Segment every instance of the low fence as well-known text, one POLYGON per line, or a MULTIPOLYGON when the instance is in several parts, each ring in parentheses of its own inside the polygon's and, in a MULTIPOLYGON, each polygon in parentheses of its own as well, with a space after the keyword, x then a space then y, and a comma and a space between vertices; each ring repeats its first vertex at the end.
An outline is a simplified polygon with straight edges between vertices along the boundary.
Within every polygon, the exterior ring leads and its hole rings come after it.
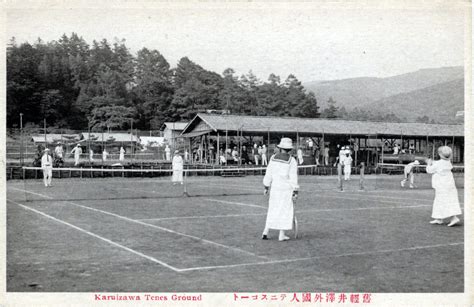
MULTIPOLYGON (((159 171, 169 171, 171 168, 171 163, 150 163, 142 162, 122 166, 106 165, 99 165, 91 164, 78 167, 65 168, 66 170, 58 172, 54 172, 56 178, 89 178, 91 173, 90 169, 101 169, 101 171, 96 171, 92 174, 96 177, 124 177, 127 170, 136 170, 133 174, 134 177, 150 177, 150 173, 146 170, 155 170, 158 177, 159 171), (120 170, 124 170, 123 174, 120 170)), ((250 175, 258 175, 262 176, 266 173, 264 169, 255 169, 256 167, 252 165, 225 165, 193 164, 186 164, 185 169, 205 170, 209 175, 209 170, 213 176, 221 176, 220 169, 233 170, 237 170, 245 176, 250 175), (216 173, 212 172, 216 168, 216 173)), ((30 170, 25 173, 21 165, 9 165, 6 169, 6 174, 7 180, 22 179, 41 179, 43 175, 41 169, 30 170)), ((329 166, 306 166, 298 170, 299 175, 334 176, 338 175, 337 167, 329 166)), ((375 167, 365 167, 365 174, 374 174, 376 169, 375 167)), ((360 175, 360 168, 355 166, 352 169, 352 174, 360 175)), ((199 176, 199 172, 196 172, 195 176, 199 176)))

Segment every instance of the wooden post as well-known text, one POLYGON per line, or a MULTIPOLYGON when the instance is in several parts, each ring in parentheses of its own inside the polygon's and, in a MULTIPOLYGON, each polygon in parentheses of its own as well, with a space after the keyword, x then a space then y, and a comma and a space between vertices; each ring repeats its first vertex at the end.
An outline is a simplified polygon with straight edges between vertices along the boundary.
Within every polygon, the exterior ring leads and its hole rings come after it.
MULTIPOLYGON (((329 166, 324 162, 326 162, 325 149, 325 137, 324 130, 323 128, 322 135, 322 149, 320 149, 323 154, 323 161, 321 161, 321 164, 325 166, 329 166)), ((327 157, 328 161, 328 165, 329 163, 329 157, 327 157)))
POLYGON ((425 152, 428 157, 429 154, 428 150, 429 148, 429 139, 427 134, 426 137, 426 147, 425 152))
POLYGON ((458 161, 454 161, 455 154, 454 156, 455 148, 455 137, 453 136, 452 140, 452 144, 453 158, 453 162, 457 162, 458 161))
POLYGON ((296 144, 297 150, 298 150, 300 146, 299 143, 299 133, 297 128, 296 135, 296 144))
POLYGON ((47 148, 47 139, 46 124, 46 119, 44 119, 44 134, 45 148, 47 148))
POLYGON ((342 169, 342 164, 340 163, 338 163, 337 166, 338 182, 340 191, 343 191, 343 186, 342 169))
POLYGON ((400 141, 401 144, 399 145, 401 146, 400 151, 404 148, 403 141, 403 134, 401 130, 400 141))
POLYGON ((383 138, 380 139, 382 140, 381 147, 381 163, 385 162, 384 161, 384 144, 385 144, 383 140, 383 138))
POLYGON ((367 143, 369 136, 368 134, 365 140, 365 146, 367 154, 367 165, 369 165, 369 154, 370 156, 369 151, 367 145, 368 141, 367 143))
POLYGON ((215 164, 219 164, 220 163, 220 159, 219 155, 220 151, 220 139, 219 132, 217 132, 217 134, 216 153, 215 158, 216 156, 215 164))
POLYGON ((104 144, 104 133, 102 128, 102 151, 101 155, 102 163, 104 162, 103 158, 103 154, 102 154, 105 149, 104 144))
POLYGON ((360 165, 360 169, 359 184, 359 190, 364 190, 365 171, 365 165, 363 161, 360 165))
POLYGON ((433 161, 435 157, 435 140, 433 137, 433 143, 432 156, 433 161))
POLYGON ((267 129, 267 151, 269 150, 270 144, 270 132, 268 127, 267 129))

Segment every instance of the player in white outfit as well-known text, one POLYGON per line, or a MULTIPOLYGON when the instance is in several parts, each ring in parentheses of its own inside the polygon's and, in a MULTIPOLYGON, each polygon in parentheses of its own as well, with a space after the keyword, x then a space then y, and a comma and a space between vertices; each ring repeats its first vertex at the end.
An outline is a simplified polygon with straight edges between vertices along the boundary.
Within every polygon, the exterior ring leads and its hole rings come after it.
POLYGON ((172 160, 172 171, 173 169, 172 178, 172 183, 175 184, 179 184, 177 183, 183 184, 183 171, 184 165, 183 160, 180 154, 179 155, 179 150, 175 150, 174 156, 172 160))
POLYGON ((49 154, 49 150, 50 149, 46 148, 43 155, 41 159, 41 167, 43 171, 43 175, 44 183, 45 187, 49 187, 51 186, 52 174, 52 166, 53 160, 51 156, 49 154))
POLYGON ((270 188, 269 204, 265 228, 262 235, 262 239, 266 240, 270 229, 275 229, 279 230, 279 241, 285 241, 290 239, 285 234, 285 230, 291 230, 293 226, 294 209, 293 202, 297 196, 299 187, 298 185, 297 162, 289 153, 293 147, 291 138, 282 138, 278 147, 282 150, 271 158, 264 177, 263 182, 265 189, 264 194, 268 194, 270 188))
POLYGON ((262 145, 261 153, 262 165, 266 165, 265 166, 268 164, 267 157, 267 149, 266 145, 262 145))
POLYGON ((453 167, 450 161, 452 154, 452 149, 447 146, 442 146, 437 150, 441 160, 436 161, 428 160, 426 169, 427 173, 432 174, 432 186, 435 191, 435 196, 433 205, 432 216, 433 220, 429 223, 434 224, 444 224, 444 219, 451 218, 447 226, 453 226, 459 223, 460 220, 457 216, 462 214, 454 179, 452 172, 453 167))
POLYGON ((342 163, 344 167, 344 180, 350 180, 351 171, 352 163, 353 160, 350 154, 350 150, 346 148, 345 152, 345 156, 342 163))
POLYGON ((413 171, 415 166, 419 165, 420 164, 418 160, 415 160, 415 161, 408 164, 404 167, 404 178, 400 183, 402 188, 403 187, 404 187, 407 181, 409 180, 409 188, 411 189, 415 188, 414 181, 414 173, 413 171))
POLYGON ((119 161, 124 161, 124 159, 125 149, 121 146, 120 148, 119 161))
POLYGON ((78 165, 80 160, 80 156, 82 153, 82 147, 81 149, 80 144, 77 144, 73 149, 71 152, 71 154, 74 154, 75 164, 73 165, 77 166, 78 165))

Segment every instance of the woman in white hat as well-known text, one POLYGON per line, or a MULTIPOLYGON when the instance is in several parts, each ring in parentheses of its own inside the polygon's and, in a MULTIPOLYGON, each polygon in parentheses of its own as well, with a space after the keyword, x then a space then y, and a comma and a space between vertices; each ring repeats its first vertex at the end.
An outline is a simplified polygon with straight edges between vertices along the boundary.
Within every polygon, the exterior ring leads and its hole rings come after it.
POLYGON ((455 184, 454 178, 451 171, 453 167, 450 161, 452 154, 452 149, 447 146, 442 146, 438 149, 438 153, 441 159, 433 162, 431 159, 427 160, 426 172, 432 174, 432 186, 435 190, 435 197, 433 205, 432 218, 431 224, 443 224, 445 218, 451 218, 447 226, 452 226, 460 222, 460 219, 456 216, 462 214, 458 198, 457 190, 455 184))
POLYGON ((172 168, 173 172, 172 177, 172 181, 173 185, 178 184, 178 183, 183 184, 183 171, 184 165, 183 160, 180 154, 179 155, 179 150, 175 150, 174 155, 172 162, 172 168))
POLYGON ((293 227, 293 218, 294 214, 293 201, 296 199, 299 188, 297 174, 297 161, 288 153, 293 149, 292 140, 289 138, 282 138, 278 147, 281 153, 278 153, 271 158, 264 177, 263 182, 265 189, 264 194, 267 194, 270 188, 269 204, 265 228, 262 235, 262 239, 266 240, 270 229, 275 229, 279 230, 279 241, 285 241, 290 239, 285 234, 285 230, 291 230, 293 227))

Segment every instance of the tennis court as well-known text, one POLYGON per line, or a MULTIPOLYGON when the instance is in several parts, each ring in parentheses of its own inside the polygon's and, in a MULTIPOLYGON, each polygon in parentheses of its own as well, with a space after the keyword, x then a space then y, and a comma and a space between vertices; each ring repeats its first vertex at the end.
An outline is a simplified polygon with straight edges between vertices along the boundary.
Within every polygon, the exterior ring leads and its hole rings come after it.
MULTIPOLYGON (((55 178, 52 187, 46 189, 40 179, 7 182, 7 291, 81 292, 102 291, 146 292, 256 292, 260 291, 275 292, 333 291, 338 292, 464 292, 464 226, 450 227, 429 224, 434 191, 430 189, 401 189, 400 176, 384 177, 383 184, 377 188, 378 176, 365 175, 366 189, 360 192, 358 176, 344 183, 344 192, 340 192, 336 176, 300 175, 301 190, 296 208, 301 237, 285 242, 277 242, 277 232, 270 232, 270 240, 265 241, 260 238, 265 222, 267 199, 262 192, 262 176, 258 174, 239 177, 201 176, 190 177, 185 185, 188 196, 183 196, 183 186, 171 184, 167 177, 55 178)), ((459 196, 462 204, 464 189, 459 188, 459 196)))

